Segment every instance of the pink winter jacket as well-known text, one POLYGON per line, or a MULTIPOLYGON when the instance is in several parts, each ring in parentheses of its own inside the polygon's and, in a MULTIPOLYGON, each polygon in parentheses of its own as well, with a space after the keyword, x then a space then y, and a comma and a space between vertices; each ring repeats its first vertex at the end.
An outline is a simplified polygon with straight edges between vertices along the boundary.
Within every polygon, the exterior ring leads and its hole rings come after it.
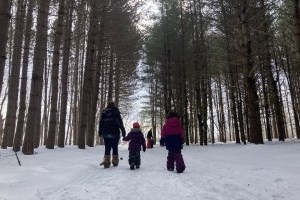
POLYGON ((161 138, 166 138, 166 136, 171 135, 180 135, 180 136, 183 140, 184 136, 184 131, 182 127, 181 122, 178 117, 174 117, 172 118, 166 119, 165 124, 163 126, 161 134, 161 138))

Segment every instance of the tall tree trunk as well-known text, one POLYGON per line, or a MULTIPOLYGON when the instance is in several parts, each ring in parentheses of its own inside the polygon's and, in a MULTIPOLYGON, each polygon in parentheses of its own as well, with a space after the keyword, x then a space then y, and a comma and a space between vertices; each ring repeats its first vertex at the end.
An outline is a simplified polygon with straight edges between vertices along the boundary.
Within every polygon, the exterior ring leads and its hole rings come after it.
POLYGON ((61 79, 62 92, 61 101, 61 105, 60 120, 58 136, 58 147, 64 147, 65 143, 65 139, 66 119, 67 112, 68 88, 68 80, 69 62, 70 58, 71 40, 72 25, 73 17, 73 12, 74 2, 73 0, 69 0, 68 3, 68 10, 66 24, 66 28, 64 38, 63 60, 62 66, 61 79))
POLYGON ((88 116, 89 110, 91 103, 91 97, 92 93, 91 88, 90 86, 93 84, 92 79, 92 73, 95 73, 93 68, 95 55, 95 44, 97 32, 97 24, 98 22, 97 17, 98 15, 97 10, 98 6, 98 1, 96 0, 92 0, 91 3, 90 26, 89 25, 88 37, 85 67, 83 84, 81 97, 80 104, 80 117, 79 124, 78 143, 78 147, 81 149, 85 149, 85 139, 88 123, 88 116))
POLYGON ((38 112, 39 100, 41 97, 43 81, 44 58, 47 48, 47 36, 48 14, 49 10, 50 0, 39 1, 39 7, 37 19, 36 38, 36 44, 34 50, 33 67, 31 85, 30 99, 29 104, 27 120, 26 124, 25 135, 22 151, 25 155, 33 154, 34 147, 33 145, 34 127, 34 123, 36 119, 36 113, 38 112))
POLYGON ((180 10, 181 28, 182 52, 182 68, 181 72, 183 73, 183 78, 182 83, 183 81, 183 93, 182 95, 184 103, 184 119, 185 137, 185 141, 186 145, 189 145, 190 143, 189 123, 188 110, 188 103, 187 84, 186 70, 185 49, 186 48, 185 45, 185 24, 183 12, 183 7, 184 1, 182 0, 180 2, 180 10))
POLYGON ((9 22, 11 18, 10 10, 11 6, 11 0, 1 0, 0 3, 0 22, 1 26, 0 37, 0 94, 1 94, 3 82, 4 73, 6 57, 6 50, 7 40, 8 36, 9 22))
POLYGON ((248 17, 249 11, 249 4, 248 0, 243 0, 241 3, 241 17, 240 15, 241 22, 241 26, 242 44, 241 48, 242 52, 243 64, 244 76, 247 93, 247 103, 249 111, 248 116, 249 120, 250 142, 257 144, 263 144, 262 130, 260 118, 259 100, 258 98, 257 91, 256 82, 254 74, 252 58, 252 51, 250 34, 248 17))
POLYGON ((11 147, 13 143, 14 134, 15 132, 16 118, 18 98, 19 85, 20 75, 20 70, 21 58, 22 48, 23 36, 24 26, 23 19, 25 18, 26 8, 26 2, 23 0, 18 0, 17 5, 16 22, 16 26, 14 36, 13 55, 11 72, 9 77, 8 90, 8 97, 6 117, 4 129, 4 134, 1 148, 7 148, 7 146, 11 147))
MULTIPOLYGON (((43 135, 43 145, 46 145, 47 141, 48 133, 48 129, 49 125, 48 121, 50 113, 50 107, 51 97, 52 96, 48 95, 48 87, 49 77, 51 66, 50 58, 48 62, 47 55, 45 57, 45 68, 44 79, 45 77, 44 84, 45 82, 44 91, 44 113, 43 117, 44 119, 44 125, 43 130, 44 128, 43 135)), ((49 93, 51 93, 52 89, 51 84, 49 88, 49 93)))
POLYGON ((35 2, 35 0, 29 0, 29 4, 28 6, 26 19, 25 38, 24 47, 23 60, 22 67, 23 65, 22 72, 21 85, 20 92, 19 111, 18 115, 18 119, 15 136, 14 140, 13 149, 15 152, 20 151, 20 147, 22 143, 23 134, 25 119, 26 103, 27 85, 27 81, 28 67, 29 61, 30 43, 32 35, 32 31, 31 30, 33 22, 33 10, 35 2))
MULTIPOLYGON (((73 128, 73 145, 77 145, 78 140, 77 136, 78 136, 78 118, 79 113, 78 104, 79 97, 81 85, 79 77, 79 67, 81 62, 80 57, 80 53, 81 41, 84 48, 85 44, 85 32, 84 28, 85 23, 83 13, 80 13, 81 9, 77 10, 78 16, 78 20, 76 26, 76 30, 74 34, 76 38, 81 38, 81 39, 77 39, 75 45, 75 54, 74 75, 74 86, 73 115, 73 124, 72 122, 73 128), (83 43, 82 40, 82 35, 84 35, 83 39, 84 39, 83 43)), ((80 8, 85 7, 85 1, 81 0, 79 6, 80 8)))
POLYGON ((277 123, 276 123, 280 141, 284 141, 285 134, 285 129, 282 110, 282 104, 280 104, 279 95, 279 94, 276 81, 274 79, 272 71, 271 57, 270 38, 269 29, 269 25, 267 21, 266 10, 266 6, 264 0, 260 0, 261 7, 263 15, 262 16, 263 27, 264 37, 263 35, 264 40, 263 45, 264 49, 263 50, 265 53, 264 65, 266 70, 267 77, 267 81, 270 88, 270 96, 269 94, 271 104, 273 104, 275 110, 275 114, 277 123))
POLYGON ((110 102, 113 100, 113 83, 114 67, 114 53, 112 49, 112 47, 109 48, 111 48, 110 51, 109 62, 109 66, 108 83, 108 88, 107 101, 110 102))
POLYGON ((267 89, 267 83, 265 79, 265 71, 263 67, 261 67, 262 79, 262 88, 264 96, 264 105, 265 113, 266 129, 266 133, 268 141, 272 141, 271 127, 270 112, 269 98, 268 97, 269 95, 267 89))
MULTIPOLYGON (((298 103, 296 99, 295 100, 296 95, 296 91, 292 82, 292 72, 291 67, 290 58, 288 54, 287 46, 284 47, 285 52, 287 69, 287 73, 289 89, 291 93, 291 97, 293 113, 294 117, 296 133, 297 139, 300 139, 300 126, 299 113, 297 109, 298 105, 298 103)), ((282 57, 281 55, 280 57, 282 57)))
POLYGON ((239 87, 238 89, 238 97, 237 99, 238 113, 239 127, 241 135, 241 139, 244 144, 246 144, 245 129, 244 117, 243 112, 242 99, 242 95, 239 87))
POLYGON ((210 124, 211 140, 212 144, 216 143, 215 142, 214 127, 214 120, 213 101, 212 86, 212 82, 210 78, 208 81, 208 99, 210 114, 210 124))
POLYGON ((294 0, 294 33, 296 49, 298 54, 299 57, 300 55, 300 1, 298 0, 294 0))
POLYGON ((57 108, 58 102, 58 90, 59 70, 60 50, 62 34, 63 30, 64 23, 65 5, 65 1, 63 0, 59 0, 59 4, 57 26, 55 29, 54 40, 52 67, 51 78, 51 85, 52 89, 51 94, 51 103, 49 127, 47 140, 46 144, 46 148, 50 149, 54 149, 55 142, 56 128, 58 122, 57 121, 57 116, 58 112, 57 108))

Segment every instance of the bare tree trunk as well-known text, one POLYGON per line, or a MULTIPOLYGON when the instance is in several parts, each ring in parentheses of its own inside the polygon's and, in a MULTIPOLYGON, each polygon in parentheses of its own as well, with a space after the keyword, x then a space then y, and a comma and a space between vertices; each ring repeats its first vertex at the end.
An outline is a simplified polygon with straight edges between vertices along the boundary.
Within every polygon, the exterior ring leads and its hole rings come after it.
POLYGON ((95 73, 93 68, 95 55, 95 44, 97 32, 97 22, 98 22, 97 18, 98 12, 97 14, 98 1, 96 0, 92 0, 91 3, 91 7, 90 24, 88 34, 88 39, 86 55, 84 78, 82 90, 82 94, 80 102, 80 117, 79 124, 78 143, 78 147, 81 149, 85 149, 85 139, 88 123, 88 116, 89 110, 91 103, 91 97, 92 93, 91 89, 92 81, 92 73, 95 73))
POLYGON ((218 86, 219 96, 218 101, 220 108, 219 113, 220 111, 220 129, 222 137, 222 141, 220 141, 226 143, 227 139, 226 134, 225 117, 224 110, 223 93, 223 91, 221 85, 221 74, 219 74, 218 79, 218 84, 217 82, 218 86))
POLYGON ((13 55, 11 72, 9 77, 8 90, 8 97, 6 117, 4 129, 4 134, 1 148, 7 148, 7 146, 11 147, 13 143, 14 134, 15 132, 16 118, 18 99, 20 72, 21 57, 22 49, 23 36, 24 26, 23 19, 25 18, 26 8, 26 1, 24 4, 24 0, 18 0, 17 7, 16 22, 16 26, 14 36, 13 55))
POLYGON ((242 52, 243 62, 244 77, 246 86, 247 94, 247 103, 249 111, 248 115, 249 119, 249 128, 251 139, 250 137, 250 142, 257 144, 263 144, 262 129, 261 125, 260 116, 259 102, 257 93, 256 82, 253 70, 252 53, 251 41, 250 34, 248 18, 248 13, 249 13, 248 9, 249 4, 248 0, 243 0, 241 3, 241 13, 240 17, 241 21, 241 27, 242 43, 241 48, 242 52))
POLYGON ((0 3, 0 22, 1 26, 0 37, 0 94, 1 94, 3 82, 4 73, 6 56, 6 50, 7 40, 8 36, 9 22, 11 18, 10 10, 11 6, 11 0, 1 0, 0 3))
POLYGON ((298 0, 294 0, 294 33, 296 48, 298 55, 299 57, 300 55, 300 1, 298 0))
POLYGON ((182 95, 184 103, 184 119, 185 137, 185 141, 186 145, 189 145, 190 143, 189 123, 188 106, 188 100, 187 87, 186 66, 185 53, 186 49, 185 38, 185 24, 183 12, 183 4, 184 4, 183 0, 181 0, 180 3, 180 12, 181 28, 182 52, 182 68, 181 72, 183 73, 182 88, 183 86, 183 93, 182 95))
POLYGON ((58 108, 57 110, 58 102, 58 90, 59 70, 60 50, 62 34, 64 23, 65 5, 65 1, 63 0, 59 0, 58 18, 57 25, 54 36, 54 48, 52 64, 51 81, 51 85, 52 89, 51 94, 51 104, 50 117, 48 135, 46 144, 46 148, 50 149, 54 149, 56 132, 57 120, 58 108))
POLYGON ((216 143, 215 142, 214 125, 214 120, 213 107, 213 103, 212 99, 213 101, 212 86, 212 82, 210 78, 208 81, 208 101, 209 105, 210 117, 210 124, 211 140, 212 144, 216 143))
POLYGON ((62 89, 61 104, 60 120, 58 136, 58 147, 64 147, 65 143, 65 138, 66 118, 67 113, 68 87, 68 80, 69 62, 70 58, 71 40, 72 23, 73 19, 73 0, 69 0, 68 3, 68 13, 66 23, 66 27, 64 40, 63 59, 62 67, 61 82, 62 89))
POLYGON ((108 83, 108 92, 107 97, 108 95, 107 100, 109 102, 111 102, 113 98, 113 82, 114 66, 114 53, 112 49, 112 47, 110 47, 110 54, 109 61, 110 59, 109 66, 108 83))
POLYGON ((34 123, 36 120, 36 113, 38 112, 39 100, 41 97, 43 81, 44 58, 47 48, 47 34, 48 16, 50 0, 39 1, 39 7, 37 19, 37 24, 36 45, 34 51, 33 67, 31 84, 31 88, 29 105, 25 133, 24 144, 23 142, 22 152, 27 155, 32 154, 34 149, 33 143, 34 129, 34 123))
MULTIPOLYGON (((85 33, 84 28, 85 20, 83 15, 80 11, 82 10, 80 9, 77 11, 78 19, 76 26, 76 30, 74 34, 77 39, 75 45, 75 55, 74 74, 74 84, 73 82, 74 87, 73 114, 73 121, 72 125, 73 129, 73 135, 72 142, 73 140, 73 145, 76 145, 78 140, 77 141, 78 131, 78 105, 79 95, 81 90, 78 89, 82 87, 81 86, 79 76, 80 55, 80 51, 82 35, 84 35, 84 39, 85 41, 85 33)), ((79 5, 80 8, 85 6, 85 2, 81 1, 79 5)), ((84 47, 84 41, 83 42, 82 46, 84 47)))
POLYGON ((23 134, 25 119, 26 104, 27 84, 27 77, 29 60, 30 44, 31 39, 32 35, 32 31, 31 30, 33 22, 33 10, 35 2, 35 0, 29 0, 29 2, 26 19, 25 35, 24 50, 23 57, 21 85, 20 92, 20 97, 19 108, 18 119, 14 141, 13 148, 15 152, 20 151, 20 147, 22 143, 23 134))
MULTIPOLYGON (((292 82, 292 76, 290 60, 287 50, 287 46, 285 46, 285 52, 287 69, 287 73, 289 89, 291 93, 292 108, 293 110, 295 125, 297 139, 300 139, 300 130, 299 113, 297 109, 298 105, 298 104, 297 100, 294 97, 296 96, 295 92, 296 93, 294 86, 294 84, 292 82)), ((280 58, 282 57, 281 55, 280 58)))
POLYGON ((265 113, 266 129, 266 133, 268 140, 268 141, 272 141, 271 127, 270 112, 269 97, 268 99, 267 84, 265 78, 265 71, 262 67, 261 71, 262 77, 262 88, 264 96, 264 107, 265 113))
POLYGON ((114 91, 115 101, 114 101, 116 106, 119 107, 120 98, 120 94, 121 78, 121 68, 120 57, 118 54, 117 57, 115 71, 115 84, 114 91))

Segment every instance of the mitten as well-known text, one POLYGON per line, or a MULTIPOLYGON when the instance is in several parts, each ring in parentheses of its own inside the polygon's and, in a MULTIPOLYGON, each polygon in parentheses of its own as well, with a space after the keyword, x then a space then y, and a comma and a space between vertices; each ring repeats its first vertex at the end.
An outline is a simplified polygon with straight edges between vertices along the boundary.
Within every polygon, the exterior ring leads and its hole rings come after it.
POLYGON ((146 147, 143 147, 143 152, 147 151, 146 150, 146 147))

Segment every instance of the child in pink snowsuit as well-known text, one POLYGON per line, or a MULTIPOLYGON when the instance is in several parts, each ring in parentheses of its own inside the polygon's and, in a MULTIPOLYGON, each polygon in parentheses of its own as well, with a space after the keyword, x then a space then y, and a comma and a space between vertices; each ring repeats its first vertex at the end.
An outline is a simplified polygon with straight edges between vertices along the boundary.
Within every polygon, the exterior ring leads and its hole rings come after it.
POLYGON ((182 144, 184 140, 184 132, 182 127, 181 122, 177 113, 173 111, 170 111, 168 115, 164 125, 163 126, 161 134, 161 138, 165 143, 166 148, 168 151, 167 164, 167 168, 170 172, 174 170, 174 161, 176 164, 176 170, 178 173, 182 173, 185 169, 185 164, 181 153, 181 149, 184 148, 182 144))

